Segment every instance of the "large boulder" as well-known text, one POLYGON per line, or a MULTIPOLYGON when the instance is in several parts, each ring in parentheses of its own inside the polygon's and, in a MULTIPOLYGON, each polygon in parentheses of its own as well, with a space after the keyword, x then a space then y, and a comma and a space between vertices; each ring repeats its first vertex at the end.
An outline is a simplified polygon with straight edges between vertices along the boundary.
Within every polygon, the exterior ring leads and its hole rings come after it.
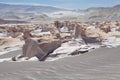
POLYGON ((74 37, 80 39, 82 39, 83 42, 85 42, 85 44, 92 43, 101 43, 102 39, 103 38, 100 38, 104 36, 101 36, 100 31, 99 33, 100 30, 90 28, 90 29, 85 27, 84 25, 77 25, 75 30, 75 34, 74 37))
POLYGON ((40 42, 36 41, 38 40, 30 39, 31 38, 25 40, 25 44, 23 46, 23 57, 28 57, 28 59, 35 56, 41 61, 42 61, 52 52, 59 47, 60 47, 61 43, 60 44, 60 40, 45 41, 40 42))

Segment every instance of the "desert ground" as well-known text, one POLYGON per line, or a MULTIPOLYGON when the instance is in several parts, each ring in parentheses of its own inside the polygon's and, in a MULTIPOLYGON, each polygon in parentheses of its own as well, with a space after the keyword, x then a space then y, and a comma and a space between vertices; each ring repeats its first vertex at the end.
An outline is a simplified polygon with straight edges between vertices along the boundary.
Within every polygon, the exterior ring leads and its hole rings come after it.
MULTIPOLYGON (((81 55, 64 58, 58 60, 52 61, 41 62, 37 61, 33 61, 15 62, 11 62, 5 61, 0 63, 0 79, 5 80, 14 80, 12 79, 19 80, 55 80, 75 80, 73 79, 80 80, 118 80, 120 77, 120 64, 119 59, 120 53, 119 55, 120 47, 116 47, 118 48, 104 48, 98 49, 94 51, 89 52, 81 55)), ((6 58, 11 56, 11 54, 16 54, 16 52, 18 53, 21 51, 12 51, 14 52, 10 52, 8 55, 4 55, 1 57, 0 58, 2 58, 6 57, 6 58)))

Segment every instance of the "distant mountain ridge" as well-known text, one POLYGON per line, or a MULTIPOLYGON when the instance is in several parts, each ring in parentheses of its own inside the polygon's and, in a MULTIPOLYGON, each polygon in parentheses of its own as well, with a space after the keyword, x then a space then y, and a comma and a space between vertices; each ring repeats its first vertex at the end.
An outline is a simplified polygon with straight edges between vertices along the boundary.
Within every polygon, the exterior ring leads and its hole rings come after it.
POLYGON ((22 5, 8 4, 0 3, 0 12, 3 12, 1 11, 6 12, 12 12, 10 11, 15 12, 35 12, 33 11, 38 12, 53 12, 58 11, 65 10, 67 9, 58 8, 50 6, 41 6, 37 5, 39 6, 35 5, 37 6, 31 5, 22 5))
POLYGON ((50 22, 48 21, 60 20, 64 21, 65 20, 70 20, 86 22, 87 21, 120 21, 120 5, 116 5, 112 7, 93 7, 83 10, 69 10, 55 7, 49 6, 40 6, 36 5, 38 6, 30 5, 18 5, 6 4, 0 3, 0 23, 4 23, 3 22, 8 20, 10 23, 10 20, 18 22, 21 21, 26 22, 30 21, 28 22, 43 22, 47 21, 50 22))
POLYGON ((8 4, 0 3, 0 22, 1 24, 4 23, 10 22, 8 23, 12 22, 10 23, 15 22, 13 23, 17 22, 21 22, 19 23, 26 22, 37 21, 42 20, 40 21, 47 20, 50 18, 46 15, 42 13, 50 13, 60 11, 65 11, 68 9, 56 8, 58 7, 47 6, 33 5, 22 5, 18 4, 20 5, 14 4, 8 4))

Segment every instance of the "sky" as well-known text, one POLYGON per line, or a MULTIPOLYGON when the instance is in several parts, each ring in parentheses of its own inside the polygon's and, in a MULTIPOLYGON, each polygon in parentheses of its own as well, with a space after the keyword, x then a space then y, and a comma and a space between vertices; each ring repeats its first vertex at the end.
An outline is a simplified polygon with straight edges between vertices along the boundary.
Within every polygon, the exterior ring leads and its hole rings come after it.
POLYGON ((120 4, 120 0, 0 0, 0 3, 5 3, 16 4, 20 4, 35 5, 48 5, 46 6, 50 5, 48 6, 53 6, 61 8, 70 9, 86 9, 92 7, 112 7, 112 6, 120 4))

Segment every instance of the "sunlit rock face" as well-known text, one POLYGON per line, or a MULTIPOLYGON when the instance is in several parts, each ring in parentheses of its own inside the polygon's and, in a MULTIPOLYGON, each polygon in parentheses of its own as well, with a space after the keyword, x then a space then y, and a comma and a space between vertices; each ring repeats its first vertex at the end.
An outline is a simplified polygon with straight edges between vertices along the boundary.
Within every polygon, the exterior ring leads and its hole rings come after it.
POLYGON ((9 48, 14 47, 21 46, 25 43, 24 42, 17 38, 0 38, 0 51, 3 51, 9 48))

